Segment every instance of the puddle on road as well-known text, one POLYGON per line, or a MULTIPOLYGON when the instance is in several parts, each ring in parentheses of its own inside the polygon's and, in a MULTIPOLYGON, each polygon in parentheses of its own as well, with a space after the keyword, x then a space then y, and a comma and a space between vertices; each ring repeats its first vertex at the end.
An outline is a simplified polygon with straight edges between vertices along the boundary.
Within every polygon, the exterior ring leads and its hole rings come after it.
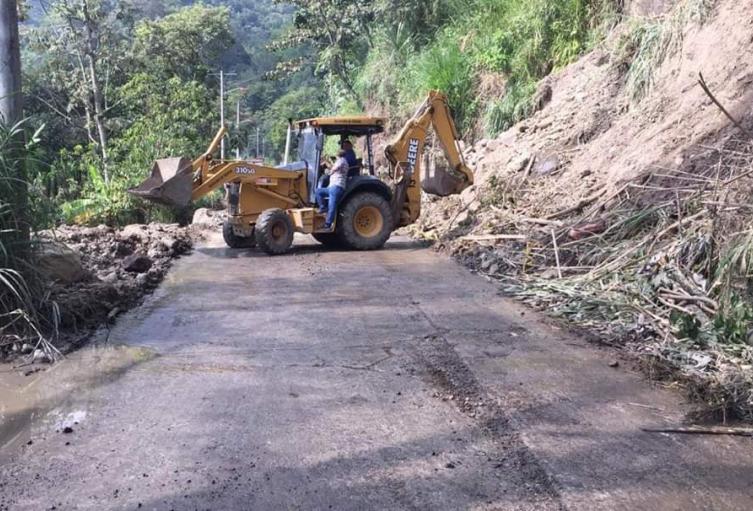
POLYGON ((23 377, 23 368, 15 369, 9 364, 0 365, 0 459, 7 455, 18 446, 30 440, 32 429, 39 427, 42 431, 61 429, 86 420, 88 412, 81 404, 87 402, 86 396, 99 387, 108 384, 139 364, 149 361, 157 356, 155 351, 147 348, 128 346, 85 347, 44 371, 23 377))

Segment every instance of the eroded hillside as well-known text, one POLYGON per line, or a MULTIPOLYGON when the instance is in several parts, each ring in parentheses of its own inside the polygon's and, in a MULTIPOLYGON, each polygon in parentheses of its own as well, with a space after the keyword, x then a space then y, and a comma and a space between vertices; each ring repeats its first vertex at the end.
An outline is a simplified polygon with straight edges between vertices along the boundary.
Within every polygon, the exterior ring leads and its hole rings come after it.
POLYGON ((602 45, 540 82, 535 99, 536 113, 495 138, 482 140, 466 150, 466 157, 476 171, 476 185, 458 197, 428 199, 418 234, 436 241, 468 265, 501 281, 505 290, 527 302, 597 331, 602 341, 623 344, 643 355, 655 374, 669 370, 717 412, 753 418, 753 351, 748 331, 753 314, 748 288, 753 240, 750 187, 753 170, 753 144, 746 129, 753 116, 753 1, 687 1, 669 5, 634 5, 633 9, 665 10, 663 15, 625 17, 602 45), (702 73, 710 92, 742 126, 736 127, 698 83, 702 73))

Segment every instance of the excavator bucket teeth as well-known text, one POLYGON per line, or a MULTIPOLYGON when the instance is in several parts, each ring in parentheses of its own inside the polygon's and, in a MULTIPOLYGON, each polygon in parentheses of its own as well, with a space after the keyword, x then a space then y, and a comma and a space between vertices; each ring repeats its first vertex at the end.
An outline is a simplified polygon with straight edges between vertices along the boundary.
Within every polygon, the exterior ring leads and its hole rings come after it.
POLYGON ((182 207, 190 203, 192 195, 193 168, 191 160, 180 157, 157 160, 154 164, 149 178, 133 189, 127 190, 133 195, 154 202, 166 205, 182 207))
POLYGON ((432 166, 432 168, 422 168, 421 186, 424 192, 438 196, 447 196, 460 193, 466 186, 465 181, 456 177, 442 169, 432 166))

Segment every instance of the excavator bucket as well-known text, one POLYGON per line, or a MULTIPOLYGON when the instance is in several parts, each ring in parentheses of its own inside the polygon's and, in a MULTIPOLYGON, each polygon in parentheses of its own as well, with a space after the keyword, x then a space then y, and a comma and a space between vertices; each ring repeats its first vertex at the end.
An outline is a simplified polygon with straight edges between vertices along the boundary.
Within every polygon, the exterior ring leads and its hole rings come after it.
POLYGON ((170 158, 158 160, 154 163, 150 176, 136 188, 128 190, 131 194, 147 200, 165 205, 183 207, 190 203, 192 195, 193 165, 191 160, 182 157, 180 158, 170 158))
POLYGON ((447 196, 460 193, 467 186, 465 181, 454 176, 445 170, 435 166, 427 166, 421 169, 422 174, 421 181, 421 186, 424 192, 438 196, 447 196))

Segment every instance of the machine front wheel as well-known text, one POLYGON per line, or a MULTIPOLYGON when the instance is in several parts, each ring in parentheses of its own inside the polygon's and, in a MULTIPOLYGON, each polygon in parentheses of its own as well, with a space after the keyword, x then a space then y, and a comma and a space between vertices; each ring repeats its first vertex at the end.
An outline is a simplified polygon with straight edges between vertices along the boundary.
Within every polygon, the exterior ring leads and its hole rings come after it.
POLYGON ((233 248, 252 248, 257 244, 253 234, 247 237, 243 236, 239 236, 234 232, 232 224, 226 219, 223 224, 222 235, 223 233, 223 238, 228 247, 233 248))
POLYGON ((289 251, 293 243, 294 229, 293 223, 285 211, 281 209, 270 209, 262 212, 257 220, 255 228, 255 234, 256 242, 260 249, 270 255, 278 255, 283 254, 289 251))

